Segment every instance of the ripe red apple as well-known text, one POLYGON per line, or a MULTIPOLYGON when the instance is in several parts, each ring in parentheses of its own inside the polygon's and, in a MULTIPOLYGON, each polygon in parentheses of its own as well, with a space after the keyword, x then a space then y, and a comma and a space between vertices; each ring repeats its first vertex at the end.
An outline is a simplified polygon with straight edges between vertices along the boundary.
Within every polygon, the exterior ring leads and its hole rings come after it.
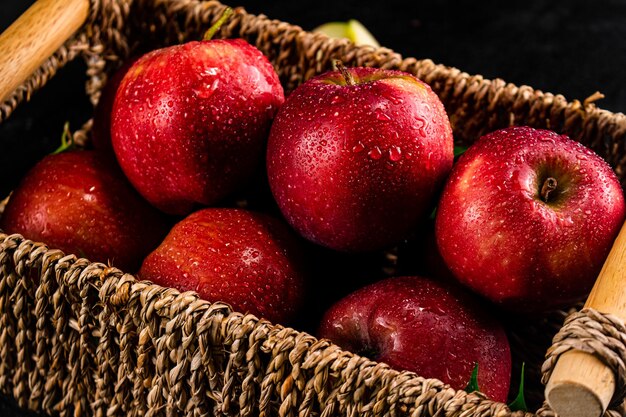
POLYGON ((271 120, 284 99, 284 94, 277 75, 267 58, 257 49, 241 39, 196 41, 152 51, 136 61, 121 82, 114 102, 111 131, 113 147, 120 165, 132 184, 151 203, 166 213, 184 215, 190 212, 198 205, 210 205, 229 194, 247 180, 262 159, 271 120))
POLYGON ((110 78, 102 90, 100 99, 94 110, 93 124, 91 132, 92 134, 92 141, 94 148, 101 152, 105 152, 110 155, 114 155, 111 139, 111 118, 113 106, 117 90, 123 78, 132 65, 137 60, 137 56, 125 62, 110 78))
POLYGON ((141 198, 126 180, 114 161, 103 157, 94 151, 71 151, 59 154, 47 156, 32 168, 12 194, 0 221, 0 226, 6 233, 18 233, 31 240, 44 242, 51 247, 88 258, 93 261, 107 262, 128 272, 135 272, 144 257, 157 246, 167 231, 167 223, 160 213, 141 198))
POLYGON ((453 158, 453 142, 451 128, 442 103, 427 85, 411 75, 403 72, 372 68, 344 68, 340 71, 329 72, 312 79, 297 88, 287 99, 272 126, 268 143, 267 166, 271 189, 282 212, 290 224, 307 239, 333 249, 345 251, 368 251, 386 247, 406 237, 432 210, 435 196, 452 166, 453 158))
POLYGON ((234 309, 244 313, 248 312, 277 323, 287 324, 295 319, 301 304, 305 283, 301 269, 298 242, 285 224, 269 216, 240 209, 218 208, 207 208, 193 213, 174 226, 161 245, 146 258, 139 273, 141 278, 150 280, 160 285, 174 287, 182 291, 192 290, 208 301, 222 301, 231 304, 234 309))
POLYGON ((320 337, 327 338, 347 350, 365 355, 374 360, 384 362, 396 369, 412 371, 425 378, 436 378, 456 389, 465 389, 474 368, 478 362, 478 384, 482 391, 493 400, 502 402, 506 400, 510 383, 511 361, 509 345, 503 328, 477 302, 472 296, 459 288, 421 277, 412 277, 390 278, 359 289, 338 302, 328 310, 324 316, 318 333, 320 337))
POLYGON ((623 193, 615 174, 607 163, 591 150, 563 135, 527 127, 513 127, 494 132, 480 138, 457 162, 447 182, 437 210, 436 231, 438 246, 445 261, 459 281, 495 302, 512 309, 530 311, 546 310, 568 305, 588 293, 624 220, 625 208, 623 193))

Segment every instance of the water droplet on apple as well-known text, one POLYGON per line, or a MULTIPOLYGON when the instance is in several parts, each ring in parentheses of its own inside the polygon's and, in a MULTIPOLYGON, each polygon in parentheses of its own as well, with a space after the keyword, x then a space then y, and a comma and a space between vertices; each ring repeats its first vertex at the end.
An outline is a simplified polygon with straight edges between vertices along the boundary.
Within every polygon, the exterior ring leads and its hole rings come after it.
POLYGON ((385 113, 380 109, 376 109, 375 112, 375 116, 377 120, 384 121, 390 121, 391 119, 391 117, 385 113))
POLYGON ((555 141, 552 137, 540 136, 539 139, 540 141, 545 142, 551 143, 554 144, 555 142, 555 141))
POLYGON ((396 105, 402 104, 404 101, 403 99, 392 94, 385 95, 385 97, 392 103, 396 105))
POLYGON ((96 201, 96 197, 94 195, 90 194, 86 194, 82 196, 83 201, 89 202, 94 202, 96 201))
POLYGON ((426 123, 423 118, 422 120, 421 118, 416 118, 414 123, 411 126, 412 129, 416 131, 416 132, 419 136, 424 137, 426 136, 426 132, 424 130, 425 125, 426 127, 426 123))
POLYGON ((426 156, 426 169, 428 169, 432 168, 433 164, 432 165, 433 152, 431 151, 427 153, 429 154, 427 155, 426 156))
POLYGON ((376 146, 368 152, 368 156, 373 160, 377 160, 381 158, 382 157, 382 153, 379 147, 377 146, 376 146))
POLYGON ((400 147, 398 146, 392 146, 389 150, 389 159, 394 162, 401 160, 402 156, 402 152, 400 147))
POLYGON ((358 153, 364 150, 365 146, 359 141, 352 149, 352 152, 357 153, 358 153))
POLYGON ((341 96, 337 95, 331 99, 331 103, 333 104, 337 104, 346 101, 341 96))

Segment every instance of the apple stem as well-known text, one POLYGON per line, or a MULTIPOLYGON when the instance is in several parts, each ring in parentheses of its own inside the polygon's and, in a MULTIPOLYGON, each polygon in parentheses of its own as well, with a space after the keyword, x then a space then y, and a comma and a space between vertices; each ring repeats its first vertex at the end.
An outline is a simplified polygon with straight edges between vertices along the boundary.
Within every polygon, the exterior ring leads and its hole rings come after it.
POLYGON ((333 61, 333 65, 335 69, 339 71, 344 80, 346 84, 351 86, 356 85, 356 83, 354 78, 352 74, 348 69, 343 63, 341 60, 336 59, 334 60, 333 61))
POLYGON ((226 7, 226 8, 218 20, 204 33, 203 40, 207 41, 212 39, 215 34, 221 27, 230 17, 233 13, 233 9, 230 7, 226 7))
POLYGON ((552 177, 548 177, 544 182, 543 184, 540 192, 541 198, 545 203, 548 203, 550 193, 556 189, 558 184, 556 179, 552 177))
POLYGON ((66 121, 64 125, 63 131, 61 139, 61 145, 50 154, 53 155, 59 154, 74 148, 74 141, 73 136, 70 130, 69 121, 66 121))

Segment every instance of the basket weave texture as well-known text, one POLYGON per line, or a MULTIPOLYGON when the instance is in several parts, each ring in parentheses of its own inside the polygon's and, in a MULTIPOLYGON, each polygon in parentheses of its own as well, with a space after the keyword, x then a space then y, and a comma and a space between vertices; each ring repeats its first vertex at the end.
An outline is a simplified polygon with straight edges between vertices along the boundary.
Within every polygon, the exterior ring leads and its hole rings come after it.
MULTIPOLYGON (((555 414, 545 405, 534 413, 511 412, 506 405, 490 401, 479 394, 456 391, 439 381, 396 370, 340 349, 327 341, 247 315, 232 312, 228 305, 203 301, 194 293, 185 293, 139 281, 120 270, 69 255, 17 235, 0 234, 0 390, 29 409, 67 416, 335 416, 551 416, 555 414)), ((613 166, 624 185, 626 180, 626 116, 599 109, 590 100, 568 102, 564 97, 473 75, 426 60, 403 57, 386 48, 358 47, 345 40, 334 40, 320 34, 307 33, 299 27, 237 10, 217 37, 242 37, 262 51, 274 65, 287 92, 307 79, 330 68, 333 59, 341 59, 347 66, 372 66, 409 71, 431 85, 448 110, 456 141, 468 144, 486 132, 514 124, 548 128, 565 133, 595 150, 613 166)), ((87 93, 95 105, 106 80, 130 53, 198 38, 221 14, 225 7, 216 1, 168 0, 92 0, 90 17, 87 24, 0 106, 0 122, 7 119, 15 108, 49 80, 63 65, 80 56, 88 65, 87 93)), ((543 370, 549 373, 556 355, 570 348, 588 347, 616 370, 619 387, 610 415, 624 415, 621 406, 624 381, 623 344, 623 325, 593 311, 575 315, 550 351, 543 370)), ((513 333, 510 341, 528 361, 533 379, 533 363, 538 374, 548 340, 563 322, 567 312, 556 312, 551 319, 544 318, 513 333)), ((75 135, 76 141, 87 143, 90 120, 75 135)), ((540 387, 529 394, 542 397, 540 387)))

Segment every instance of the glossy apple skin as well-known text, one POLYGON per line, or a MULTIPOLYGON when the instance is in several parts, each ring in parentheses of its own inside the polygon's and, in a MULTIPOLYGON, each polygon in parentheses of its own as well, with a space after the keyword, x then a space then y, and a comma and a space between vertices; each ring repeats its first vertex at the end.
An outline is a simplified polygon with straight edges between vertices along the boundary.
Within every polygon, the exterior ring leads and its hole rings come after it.
POLYGON ((568 138, 553 132, 525 127, 515 127, 496 131, 481 138, 458 160, 447 182, 437 211, 436 226, 437 243, 445 262, 460 282, 502 306, 519 311, 543 311, 565 306, 585 296, 591 288, 624 220, 625 207, 623 194, 618 180, 609 165, 591 150, 568 138), (546 204, 540 197, 540 190, 549 175, 559 183, 546 204))
POLYGON ((220 208, 207 208, 195 212, 176 224, 158 248, 153 251, 144 261, 139 274, 141 278, 150 280, 159 285, 173 287, 183 291, 193 290, 209 302, 222 301, 231 304, 235 310, 265 318, 275 323, 287 324, 295 320, 301 306, 305 284, 305 279, 301 271, 301 256, 298 242, 285 223, 269 216, 240 209, 220 208))
POLYGON ((105 152, 113 157, 114 153, 111 141, 111 119, 113 106, 117 91, 122 80, 130 68, 139 57, 134 57, 125 62, 109 79, 103 88, 98 103, 95 108, 91 133, 93 147, 100 152, 105 152))
POLYGON ((345 86, 339 72, 330 72, 309 80, 292 93, 278 113, 271 129, 267 153, 267 167, 271 190, 285 218, 304 237, 318 244, 340 251, 368 251, 386 247, 404 238, 431 213, 435 198, 453 163, 453 141, 449 121, 441 102, 428 86, 412 76, 403 72, 369 68, 348 68, 360 83, 345 86))
POLYGON ((362 354, 374 360, 384 362, 396 369, 412 371, 423 377, 436 378, 456 389, 464 389, 468 383, 475 364, 479 363, 478 382, 480 389, 494 401, 506 401, 510 383, 511 361, 509 344, 502 326, 491 317, 471 295, 454 286, 423 277, 413 276, 386 279, 359 289, 336 303, 324 315, 318 333, 320 337, 327 338, 345 349, 362 354))
POLYGON ((18 233, 31 240, 44 242, 50 247, 100 262, 109 263, 127 272, 135 272, 145 256, 157 246, 167 232, 168 225, 164 216, 141 198, 124 177, 113 159, 108 159, 94 151, 70 151, 61 154, 47 156, 31 169, 13 193, 0 220, 0 226, 6 233, 18 233))
POLYGON ((211 205, 230 193, 247 180, 262 160, 270 124, 278 108, 284 102, 284 94, 277 75, 268 60, 260 51, 241 39, 192 42, 153 51, 141 57, 130 69, 120 84, 113 107, 112 126, 112 144, 119 163, 132 184, 152 204, 167 213, 185 215, 199 205, 211 205))

